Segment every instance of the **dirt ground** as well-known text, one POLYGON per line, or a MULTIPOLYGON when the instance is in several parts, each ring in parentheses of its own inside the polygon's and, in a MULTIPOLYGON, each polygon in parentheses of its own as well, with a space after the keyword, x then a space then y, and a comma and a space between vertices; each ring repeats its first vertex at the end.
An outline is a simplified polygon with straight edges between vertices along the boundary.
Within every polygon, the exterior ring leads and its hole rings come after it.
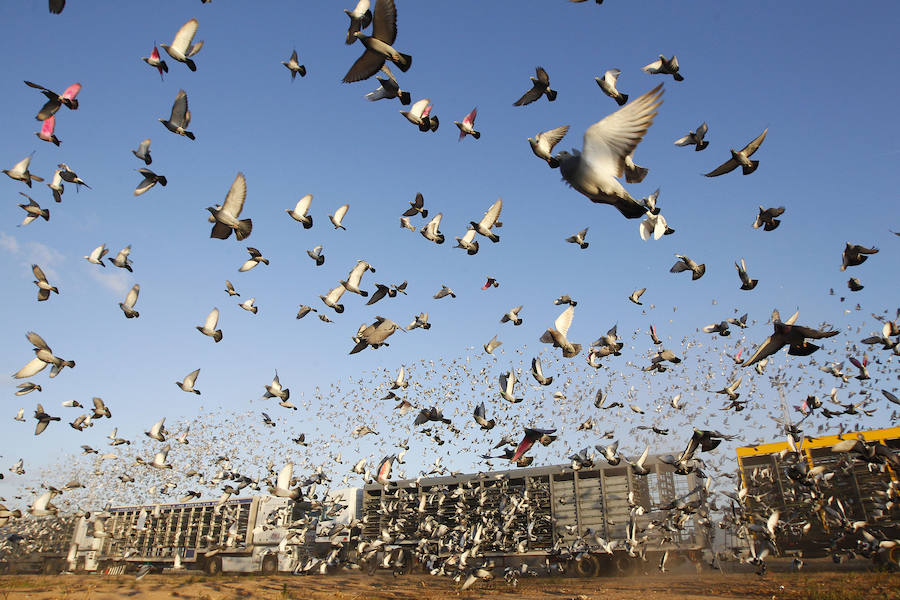
POLYGON ((793 600, 879 600, 900 599, 900 574, 883 572, 805 570, 798 573, 771 572, 762 577, 749 573, 722 573, 710 571, 701 574, 663 573, 641 576, 592 578, 544 577, 520 579, 516 589, 501 579, 476 583, 470 590, 459 592, 459 585, 448 579, 416 574, 396 577, 384 571, 371 576, 359 573, 299 577, 284 575, 266 577, 258 575, 209 577, 197 575, 149 575, 138 582, 133 575, 107 576, 94 574, 46 576, 14 575, 0 577, 0 600, 117 600, 121 599, 166 600, 176 598, 198 600, 298 600, 315 599, 359 600, 368 599, 434 600, 446 598, 462 598, 574 600, 713 600, 736 599, 793 600))

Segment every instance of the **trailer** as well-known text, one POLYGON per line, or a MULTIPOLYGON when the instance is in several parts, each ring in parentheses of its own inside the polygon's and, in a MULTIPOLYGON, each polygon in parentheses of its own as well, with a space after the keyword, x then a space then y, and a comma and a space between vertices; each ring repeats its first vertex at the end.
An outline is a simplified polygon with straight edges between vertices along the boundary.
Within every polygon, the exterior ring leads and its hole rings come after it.
POLYGON ((0 573, 31 573, 56 574, 66 569, 72 541, 81 520, 80 516, 50 516, 35 518, 16 519, 0 529, 0 573))
POLYGON ((199 501, 165 504, 114 506, 93 514, 75 531, 69 561, 71 570, 98 571, 122 571, 138 565, 148 565, 160 569, 192 569, 214 574, 222 572, 255 572, 272 573, 291 569, 295 555, 305 542, 302 536, 289 528, 289 524, 303 516, 309 504, 270 496, 235 498, 224 501, 199 501))
MULTIPOLYGON (((900 450, 900 427, 889 428, 803 439, 795 452, 787 442, 773 443, 737 448, 741 480, 747 491, 745 506, 752 519, 762 520, 774 510, 779 511, 783 525, 778 528, 775 543, 777 552, 784 554, 802 553, 806 556, 820 556, 850 548, 848 542, 855 542, 860 535, 848 535, 847 529, 839 523, 856 523, 870 533, 894 540, 900 539, 900 498, 889 498, 890 490, 896 495, 900 485, 897 469, 889 461, 859 460, 845 452, 833 451, 834 446, 841 442, 859 440, 870 446, 881 445, 895 454, 900 450), (817 467, 812 473, 820 473, 826 477, 810 478, 804 474, 817 467)), ((888 550, 888 560, 897 563, 900 559, 900 544, 888 550)))
POLYGON ((399 532, 384 551, 405 551, 408 557, 426 532, 443 525, 452 531, 475 527, 479 520, 495 516, 512 504, 526 502, 529 510, 516 513, 503 523, 502 531, 528 531, 523 540, 506 535, 482 542, 479 549, 497 565, 521 567, 524 562, 536 567, 551 561, 585 576, 635 569, 640 560, 626 542, 629 524, 644 532, 641 546, 654 555, 668 553, 672 563, 684 557, 697 562, 708 545, 705 512, 705 492, 697 474, 677 475, 671 466, 659 460, 659 456, 649 456, 645 464, 650 474, 640 475, 625 461, 616 466, 594 464, 576 469, 569 465, 524 468, 505 471, 395 481, 364 486, 362 540, 385 540, 384 530, 392 523, 400 523, 399 532), (598 538, 612 544, 603 549, 591 541, 598 538), (679 516, 673 519, 673 508, 677 506, 679 516))

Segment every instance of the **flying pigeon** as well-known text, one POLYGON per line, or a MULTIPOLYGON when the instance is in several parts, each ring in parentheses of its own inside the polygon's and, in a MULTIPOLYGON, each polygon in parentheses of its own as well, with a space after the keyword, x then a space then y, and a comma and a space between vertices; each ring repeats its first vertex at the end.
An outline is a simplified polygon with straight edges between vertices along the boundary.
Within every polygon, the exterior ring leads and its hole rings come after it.
POLYGON ((148 65, 157 69, 162 81, 164 78, 164 73, 168 73, 168 67, 165 61, 161 59, 157 46, 154 44, 150 57, 141 57, 141 60, 148 64, 148 65))
POLYGON ((343 219, 345 216, 349 208, 349 204, 344 204, 337 209, 333 215, 329 215, 329 219, 334 226, 335 230, 340 229, 347 230, 342 224, 343 219))
POLYGON ((36 136, 43 141, 50 142, 59 147, 61 142, 54 133, 55 127, 55 116, 50 116, 49 118, 43 121, 40 131, 35 133, 36 136))
POLYGON ((555 439, 552 435, 557 429, 545 429, 525 428, 524 433, 524 437, 517 447, 515 452, 511 459, 511 462, 517 462, 535 443, 539 441, 546 446, 555 439))
POLYGON ((500 321, 501 323, 512 322, 514 326, 519 326, 524 322, 522 318, 519 317, 519 313, 524 306, 520 305, 511 309, 501 317, 500 321))
POLYGON ((421 132, 437 131, 439 127, 439 118, 430 116, 433 106, 427 97, 418 101, 411 106, 409 111, 399 111, 407 120, 418 127, 421 132))
POLYGON ((780 225, 781 221, 776 218, 786 212, 784 207, 763 208, 761 205, 759 208, 759 213, 753 225, 754 228, 764 227, 764 231, 771 231, 775 229, 780 225))
POLYGON ((443 244, 445 240, 444 235, 440 233, 439 228, 442 217, 442 213, 439 213, 433 217, 431 221, 420 230, 421 235, 426 239, 437 244, 443 244))
POLYGON ((539 65, 536 69, 536 77, 531 77, 532 88, 523 94, 513 105, 518 106, 527 105, 534 102, 545 94, 550 102, 554 101, 557 97, 557 92, 549 87, 549 74, 539 65))
POLYGON ((269 266, 269 259, 263 257, 260 251, 253 247, 247 247, 250 258, 242 264, 243 265, 239 268, 239 272, 245 272, 255 268, 258 264, 262 263, 269 266))
POLYGON ((667 59, 664 55, 660 54, 659 59, 641 68, 643 71, 650 74, 671 74, 675 80, 680 82, 684 80, 683 76, 679 73, 679 64, 676 56, 674 54, 671 59, 667 59))
POLYGON ((167 179, 164 175, 159 175, 146 168, 136 169, 143 177, 142 181, 137 186, 134 191, 134 196, 142 195, 153 187, 158 183, 164 187, 167 185, 167 179))
POLYGON ((848 241, 842 254, 842 262, 841 271, 845 271, 848 266, 856 266, 860 265, 867 260, 868 256, 867 255, 879 253, 876 247, 868 248, 860 245, 850 244, 848 241))
POLYGON ((463 122, 455 121, 453 122, 460 130, 458 141, 461 141, 466 135, 470 135, 476 140, 480 139, 481 133, 475 130, 474 129, 474 122, 477 115, 477 107, 476 107, 464 117, 463 122))
POLYGON ((110 251, 106 248, 105 244, 102 244, 95 249, 87 256, 82 257, 87 260, 91 263, 99 265, 105 268, 105 264, 102 261, 103 257, 110 251))
POLYGON ((200 391, 194 388, 200 369, 198 368, 185 376, 183 381, 174 383, 183 391, 200 395, 200 391))
POLYGON ((196 65, 191 58, 197 54, 203 46, 204 42, 200 41, 196 43, 192 43, 198 27, 198 20, 194 18, 188 21, 179 29, 170 45, 160 44, 170 57, 179 62, 186 64, 191 71, 196 71, 196 65))
POLYGON ((183 89, 178 92, 173 103, 169 119, 168 120, 160 118, 158 120, 170 131, 195 141, 195 136, 192 132, 187 130, 191 119, 191 114, 188 107, 188 101, 186 93, 183 89))
POLYGON ((647 288, 642 288, 634 291, 632 293, 629 297, 629 300, 635 304, 642 305, 639 299, 643 294, 647 288))
POLYGON ((301 223, 304 229, 310 229, 313 225, 313 218, 308 212, 313 198, 313 194, 307 194, 300 198, 294 208, 295 209, 285 209, 285 212, 289 214, 294 220, 301 223))
MULTIPOLYGON (((401 71, 405 72, 410 68, 412 59, 410 55, 399 52, 392 47, 397 35, 396 8, 393 0, 377 0, 372 17, 373 28, 371 36, 367 36, 358 31, 349 32, 365 46, 364 52, 351 67, 343 78, 343 82, 348 83, 364 80, 377 73, 387 59, 396 64, 401 71)), ((351 16, 351 30, 354 26, 353 16, 351 16)))
POLYGON ((196 326, 196 329, 205 335, 213 338, 217 344, 223 338, 222 329, 216 329, 219 315, 219 310, 215 307, 209 314, 203 326, 196 326))
POLYGON ((496 423, 495 419, 487 420, 484 402, 482 401, 474 410, 474 419, 479 426, 483 431, 487 431, 493 428, 496 423))
POLYGON ((761 344, 750 358, 743 363, 744 367, 752 365, 779 351, 784 345, 789 345, 788 354, 799 356, 806 356, 821 348, 817 345, 807 342, 805 338, 820 339, 832 337, 838 334, 838 330, 825 331, 802 326, 794 325, 798 314, 796 313, 784 323, 779 319, 775 319, 773 323, 774 332, 761 344))
POLYGON ((574 306, 570 306, 559 315, 555 321, 553 327, 547 329, 540 338, 540 342, 552 344, 555 347, 561 348, 564 358, 570 358, 576 356, 581 350, 581 345, 568 342, 567 335, 573 319, 574 313, 574 306))
POLYGON ((139 145, 137 150, 132 150, 133 155, 143 162, 148 166, 152 163, 152 159, 150 151, 151 139, 147 138, 142 141, 139 145))
POLYGON ((606 70, 602 78, 595 77, 596 82, 603 92, 605 94, 616 101, 619 106, 626 104, 629 96, 618 91, 616 87, 618 78, 622 72, 618 69, 606 70))
POLYGON ((76 98, 82 87, 80 83, 71 84, 61 95, 40 85, 25 80, 25 84, 33 88, 40 90, 48 99, 35 118, 40 121, 47 120, 57 112, 62 105, 72 110, 77 110, 79 105, 78 101, 76 98))
POLYGON ((29 188, 32 187, 32 182, 35 181, 41 182, 44 178, 30 174, 29 167, 33 154, 30 155, 20 161, 10 169, 4 169, 1 171, 11 178, 15 180, 24 182, 29 188))
POLYGON ((708 127, 706 121, 698 127, 696 131, 691 131, 685 136, 675 141, 674 144, 678 146, 684 146, 695 145, 695 151, 700 151, 704 149, 708 146, 709 142, 704 139, 708 131, 708 127))
POLYGON ((321 245, 317 245, 312 249, 306 251, 308 256, 315 261, 316 265, 320 266, 324 264, 325 258, 323 252, 322 254, 323 246, 321 245))
POLYGON ((707 177, 715 177, 733 171, 740 165, 744 175, 748 175, 754 172, 758 168, 759 161, 749 159, 758 149, 765 139, 768 129, 767 127, 758 137, 753 140, 738 152, 733 149, 730 150, 732 158, 727 161, 712 171, 704 175, 707 177))
POLYGON ((575 234, 565 239, 566 242, 576 244, 582 249, 588 249, 589 243, 585 241, 585 237, 589 228, 585 228, 575 234))
POLYGON ((745 260, 741 258, 739 264, 737 261, 735 265, 742 283, 740 289, 749 291, 755 288, 758 282, 756 279, 751 279, 747 273, 745 260))
POLYGON ((379 81, 380 86, 370 93, 366 94, 365 98, 370 101, 376 101, 382 99, 387 99, 398 98, 403 106, 411 104, 411 96, 409 91, 401 90, 398 83, 393 74, 387 66, 383 65, 380 70, 387 75, 387 80, 380 77, 375 78, 379 81))
POLYGON ((692 280, 696 280, 702 277, 705 273, 705 264, 698 264, 691 259, 685 256, 676 254, 675 256, 680 259, 670 269, 670 273, 677 273, 689 270, 692 272, 692 280))
POLYGON ((546 386, 551 384, 553 380, 553 377, 547 377, 543 375, 542 365, 541 361, 539 357, 532 358, 532 367, 531 372, 536 381, 542 386, 546 386))
POLYGON ((20 226, 24 226, 30 224, 38 218, 42 218, 46 221, 49 221, 50 215, 49 209, 42 208, 29 196, 21 192, 18 193, 28 199, 28 204, 18 204, 27 214, 20 226))
POLYGON ((307 71, 305 65, 299 64, 298 57, 296 49, 294 49, 288 61, 282 61, 281 64, 285 66, 291 73, 292 81, 294 80, 297 74, 305 78, 307 71))
POLYGON ((564 180, 577 191, 595 202, 614 205, 626 218, 640 218, 646 213, 644 207, 632 198, 617 179, 625 173, 625 157, 631 155, 652 123, 661 102, 662 86, 659 85, 587 129, 584 135, 583 151, 559 152, 560 172, 564 180))
POLYGON ((495 226, 499 227, 503 224, 498 221, 502 208, 502 199, 498 199, 488 210, 479 222, 470 221, 470 224, 477 233, 488 238, 494 243, 499 242, 499 236, 490 230, 495 226))
POLYGON ((128 293, 123 303, 118 303, 126 318, 130 319, 139 317, 140 316, 138 311, 134 310, 134 307, 137 301, 140 290, 140 284, 135 284, 128 293))
POLYGON ((539 158, 546 161, 551 168, 555 168, 559 167, 559 159, 551 155, 553 149, 563 138, 569 130, 569 126, 565 125, 554 129, 539 133, 533 138, 528 138, 533 153, 539 158))
POLYGON ((227 239, 233 230, 237 240, 242 241, 252 233, 252 219, 239 219, 246 198, 247 188, 244 173, 238 172, 227 194, 223 205, 219 207, 208 207, 207 209, 211 214, 210 219, 214 224, 209 237, 219 239, 227 239))

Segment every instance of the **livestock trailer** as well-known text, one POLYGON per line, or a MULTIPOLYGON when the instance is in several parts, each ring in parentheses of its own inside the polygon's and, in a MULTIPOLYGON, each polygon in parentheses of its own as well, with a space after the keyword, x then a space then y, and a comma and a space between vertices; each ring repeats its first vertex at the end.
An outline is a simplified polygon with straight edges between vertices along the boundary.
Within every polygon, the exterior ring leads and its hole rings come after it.
MULTIPOLYGON (((741 479, 747 491, 745 503, 748 512, 763 520, 774 510, 779 511, 784 524, 777 529, 776 548, 781 553, 804 552, 806 556, 827 554, 847 541, 847 528, 841 524, 863 523, 866 531, 879 532, 889 538, 900 539, 900 502, 888 496, 896 493, 900 482, 896 466, 874 454, 872 460, 866 460, 851 453, 836 451, 835 444, 859 439, 867 445, 879 444, 895 455, 900 451, 900 427, 888 428, 803 439, 799 448, 799 456, 792 451, 787 441, 737 448, 737 454, 741 479), (815 467, 820 476, 813 478, 802 475, 815 467), (798 466, 798 458, 806 463, 798 466)), ((900 556, 892 557, 895 562, 900 556)))
POLYGON ((638 562, 634 549, 627 550, 629 522, 640 532, 640 555, 669 553, 673 561, 686 556, 696 561, 707 544, 705 493, 697 474, 677 475, 671 466, 659 460, 659 456, 650 456, 644 464, 650 473, 642 476, 624 461, 615 466, 597 463, 574 470, 569 464, 460 475, 390 481, 386 485, 372 484, 364 486, 362 539, 388 541, 391 546, 412 550, 437 527, 446 532, 470 531, 487 523, 495 533, 479 543, 479 551, 501 566, 538 565, 548 561, 571 565, 581 575, 594 575, 610 569, 629 570, 638 562), (612 546, 605 551, 595 543, 598 537, 612 546))

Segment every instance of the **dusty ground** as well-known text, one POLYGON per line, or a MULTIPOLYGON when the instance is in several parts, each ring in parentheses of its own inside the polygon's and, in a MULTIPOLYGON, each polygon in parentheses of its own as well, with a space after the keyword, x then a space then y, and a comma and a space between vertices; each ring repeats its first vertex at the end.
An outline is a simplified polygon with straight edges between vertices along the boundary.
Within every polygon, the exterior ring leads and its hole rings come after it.
POLYGON ((749 573, 657 574, 642 576, 585 579, 562 577, 521 579, 516 590, 501 579, 490 582, 479 582, 470 590, 459 592, 458 585, 448 579, 421 575, 394 577, 388 572, 369 576, 360 573, 299 577, 282 575, 273 577, 251 576, 150 575, 137 582, 133 576, 74 575, 42 576, 0 576, 0 600, 117 600, 121 599, 164 600, 175 598, 198 600, 232 600, 381 599, 430 600, 458 598, 585 600, 713 600, 736 599, 817 600, 879 600, 900 599, 900 573, 851 571, 807 572, 795 573, 770 573, 762 577, 749 573))

